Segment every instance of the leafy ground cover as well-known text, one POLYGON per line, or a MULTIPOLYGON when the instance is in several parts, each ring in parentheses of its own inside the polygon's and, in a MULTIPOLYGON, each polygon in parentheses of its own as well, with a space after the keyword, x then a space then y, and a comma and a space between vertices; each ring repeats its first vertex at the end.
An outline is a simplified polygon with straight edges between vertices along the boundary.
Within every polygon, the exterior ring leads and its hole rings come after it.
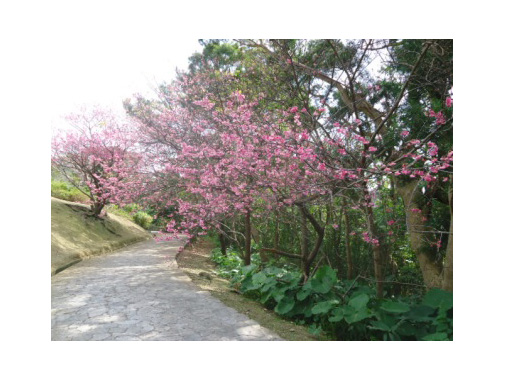
POLYGON ((238 253, 229 248, 225 257, 216 248, 212 254, 212 260, 218 264, 217 274, 230 280, 231 287, 246 297, 258 301, 268 309, 298 324, 309 326, 309 333, 336 340, 453 340, 453 302, 452 293, 439 289, 434 289, 411 296, 389 296, 381 299, 377 298, 375 286, 359 276, 352 280, 342 280, 337 277, 336 271, 327 265, 322 266, 304 283, 301 271, 290 263, 262 262, 258 254, 253 254, 251 264, 244 267, 238 253))
POLYGON ((177 257, 178 266, 188 275, 197 286, 204 290, 209 292, 215 297, 222 301, 226 305, 248 316, 264 327, 276 333, 284 339, 294 341, 304 341, 323 340, 324 336, 317 337, 309 333, 307 327, 298 325, 291 321, 285 320, 255 300, 245 297, 233 290, 230 286, 230 282, 226 279, 217 275, 218 269, 215 264, 211 259, 211 254, 214 247, 214 243, 207 239, 202 239, 192 245, 188 245, 177 257))

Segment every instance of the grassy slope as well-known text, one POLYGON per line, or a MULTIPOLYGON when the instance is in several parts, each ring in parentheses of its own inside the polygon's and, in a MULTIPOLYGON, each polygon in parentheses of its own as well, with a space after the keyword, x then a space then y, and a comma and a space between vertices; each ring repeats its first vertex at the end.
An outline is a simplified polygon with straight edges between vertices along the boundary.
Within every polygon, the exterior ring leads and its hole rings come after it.
POLYGON ((85 214, 90 208, 87 206, 54 198, 51 198, 51 276, 72 265, 90 256, 106 253, 133 243, 151 238, 150 234, 139 226, 132 222, 119 216, 110 214, 105 218, 101 220, 89 217, 85 214))

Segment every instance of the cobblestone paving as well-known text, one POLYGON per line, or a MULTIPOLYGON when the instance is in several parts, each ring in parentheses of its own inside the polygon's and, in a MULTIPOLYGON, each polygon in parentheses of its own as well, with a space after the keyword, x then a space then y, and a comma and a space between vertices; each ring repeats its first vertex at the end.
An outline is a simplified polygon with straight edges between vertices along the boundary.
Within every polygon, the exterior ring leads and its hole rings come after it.
POLYGON ((213 341, 236 340, 282 340, 277 335, 262 327, 256 322, 228 307, 194 285, 189 278, 176 266, 175 257, 181 241, 159 242, 151 241, 139 243, 114 253, 86 260, 67 269, 52 277, 52 307, 51 329, 53 341, 75 340, 80 341, 124 341, 128 340, 189 341, 209 340, 213 341))

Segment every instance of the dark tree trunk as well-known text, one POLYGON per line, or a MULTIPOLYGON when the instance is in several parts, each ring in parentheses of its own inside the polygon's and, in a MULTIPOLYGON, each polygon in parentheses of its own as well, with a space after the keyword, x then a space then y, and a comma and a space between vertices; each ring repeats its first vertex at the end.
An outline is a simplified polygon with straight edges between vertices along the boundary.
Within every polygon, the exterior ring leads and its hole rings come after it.
POLYGON ((377 284, 376 294, 378 299, 383 298, 384 294, 383 286, 384 278, 382 246, 380 241, 373 214, 373 209, 367 205, 366 209, 366 213, 368 228, 372 239, 378 239, 380 244, 372 244, 373 255, 374 269, 374 273, 377 284))
POLYGON ((308 253, 308 247, 309 233, 307 223, 307 219, 303 211, 301 206, 299 206, 301 212, 300 215, 300 226, 301 236, 300 240, 301 256, 301 269, 304 274, 304 282, 307 280, 310 272, 310 266, 308 270, 306 270, 309 251, 308 253))
POLYGON ((279 249, 279 214, 278 210, 276 210, 275 215, 275 224, 274 243, 274 249, 279 249))
POLYGON ((94 217, 98 217, 102 211, 105 205, 104 203, 100 202, 96 202, 91 205, 91 215, 94 217))
POLYGON ((350 227, 348 215, 345 203, 344 204, 344 212, 345 234, 346 253, 347 271, 347 279, 352 279, 354 275, 353 261, 352 258, 350 243, 350 227))
POLYGON ((227 256, 227 251, 226 253, 227 247, 227 241, 226 237, 223 233, 219 233, 219 237, 220 245, 221 252, 223 256, 227 256))
POLYGON ((305 283, 309 278, 312 265, 319 251, 321 246, 324 239, 324 229, 307 209, 304 204, 298 204, 302 215, 302 226, 306 230, 302 232, 302 237, 305 236, 306 238, 305 243, 302 244, 302 270, 305 283), (311 223, 317 234, 317 238, 315 243, 312 249, 312 251, 308 252, 308 231, 306 223, 307 219, 311 223), (303 250, 306 250, 306 253, 304 254, 303 250))
POLYGON ((251 230, 251 215, 250 211, 247 211, 245 218, 245 248, 244 261, 244 265, 250 265, 251 263, 251 241, 252 237, 251 230))
MULTIPOLYGON (((373 212, 373 208, 369 205, 367 205, 364 210, 365 212, 367 225, 369 234, 371 239, 377 239, 379 244, 372 243, 373 258, 374 270, 374 275, 377 283, 377 287, 376 292, 377 298, 383 298, 384 292, 383 288, 384 278, 384 264, 383 253, 382 240, 379 235, 377 227, 375 221, 373 212)), ((363 198, 365 202, 369 203, 371 198, 366 183, 363 183, 363 198)))

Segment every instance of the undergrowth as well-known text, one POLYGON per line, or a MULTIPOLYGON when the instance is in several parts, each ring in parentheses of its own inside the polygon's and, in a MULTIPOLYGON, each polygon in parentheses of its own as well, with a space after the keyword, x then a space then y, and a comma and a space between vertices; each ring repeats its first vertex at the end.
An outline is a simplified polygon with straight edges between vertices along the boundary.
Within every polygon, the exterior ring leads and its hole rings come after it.
POLYGON ((434 288, 419 298, 414 296, 377 299, 375 286, 359 280, 342 280, 338 278, 335 271, 329 266, 320 267, 309 280, 303 283, 301 273, 295 266, 287 264, 282 266, 261 263, 259 255, 252 254, 252 265, 244 266, 238 253, 230 249, 224 257, 218 248, 212 251, 212 260, 218 264, 218 274, 230 280, 231 286, 246 296, 257 300, 280 315, 301 324, 308 325, 311 333, 317 334, 323 332, 332 339, 345 340, 453 340, 453 306, 452 293, 434 288))

